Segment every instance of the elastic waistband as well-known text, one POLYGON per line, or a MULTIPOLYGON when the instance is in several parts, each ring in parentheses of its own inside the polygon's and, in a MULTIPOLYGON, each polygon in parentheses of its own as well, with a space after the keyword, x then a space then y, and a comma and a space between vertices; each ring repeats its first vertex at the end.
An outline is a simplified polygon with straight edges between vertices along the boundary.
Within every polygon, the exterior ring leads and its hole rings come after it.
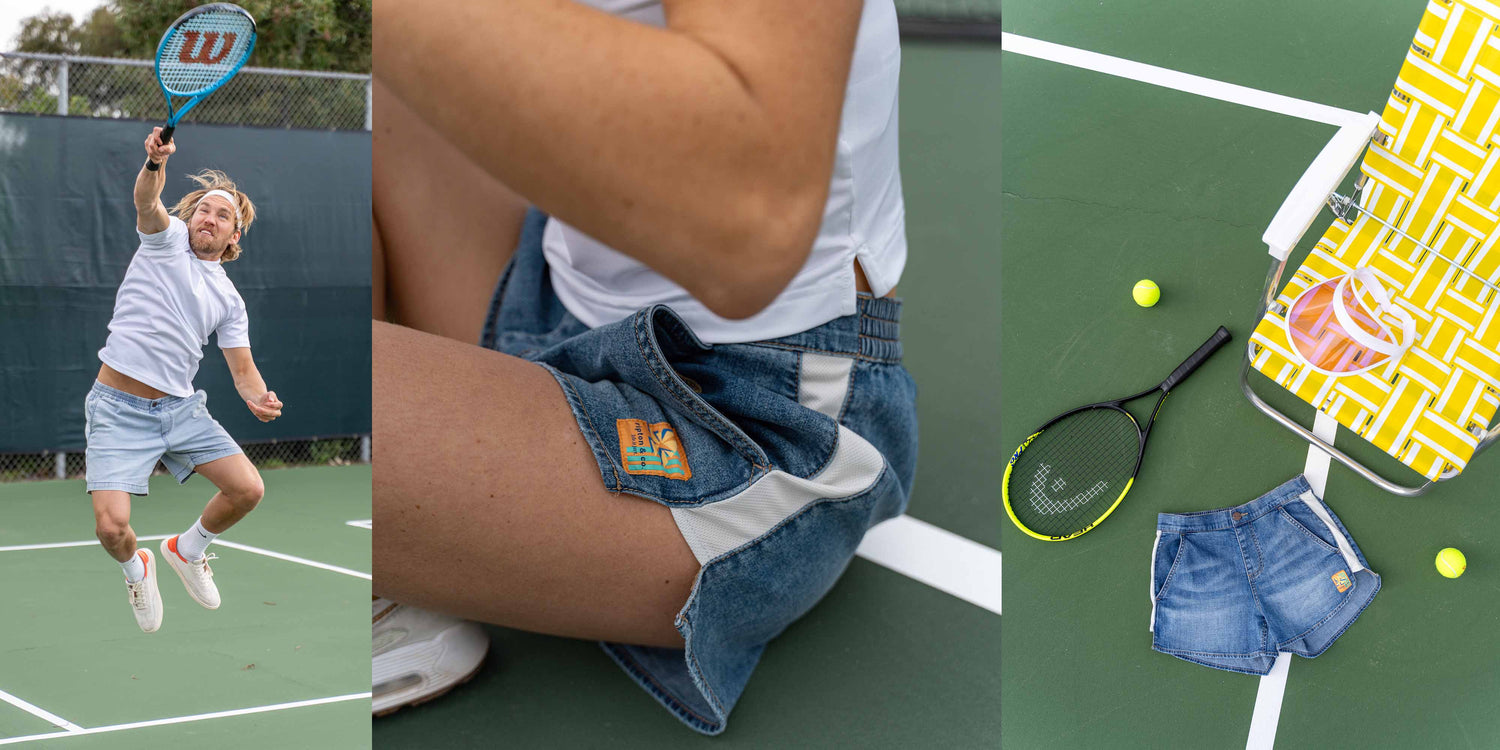
POLYGON ((1236 507, 1182 514, 1163 513, 1158 515, 1158 531, 1175 533, 1225 530, 1250 523, 1266 513, 1273 512, 1288 503, 1299 498, 1305 493, 1313 493, 1304 476, 1299 475, 1256 499, 1236 507))
POLYGON ((902 304, 900 298, 876 298, 864 293, 858 293, 856 314, 840 317, 809 330, 787 336, 756 343, 858 357, 883 362, 898 363, 902 356, 899 322, 902 304))
POLYGON ((148 409, 172 404, 183 401, 184 397, 168 395, 157 399, 145 398, 116 389, 96 380, 93 385, 91 391, 105 398, 142 409, 148 409))

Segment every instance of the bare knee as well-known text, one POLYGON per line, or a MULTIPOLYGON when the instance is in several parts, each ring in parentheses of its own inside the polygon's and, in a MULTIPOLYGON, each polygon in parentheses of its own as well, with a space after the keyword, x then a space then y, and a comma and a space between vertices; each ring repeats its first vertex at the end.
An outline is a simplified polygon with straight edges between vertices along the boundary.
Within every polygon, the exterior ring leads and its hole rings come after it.
POLYGON ((264 482, 258 475, 225 491, 224 495, 240 513, 248 513, 256 507, 264 496, 264 482))
POLYGON ((115 549, 127 542, 133 534, 127 519, 115 514, 106 513, 96 515, 96 536, 107 549, 115 549))

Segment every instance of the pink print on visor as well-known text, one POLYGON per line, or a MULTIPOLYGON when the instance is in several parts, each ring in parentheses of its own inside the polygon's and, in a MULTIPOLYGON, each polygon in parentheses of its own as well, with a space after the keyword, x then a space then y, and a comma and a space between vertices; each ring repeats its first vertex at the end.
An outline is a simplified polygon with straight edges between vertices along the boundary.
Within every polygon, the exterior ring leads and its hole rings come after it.
POLYGON ((1364 372, 1401 356, 1414 340, 1415 322, 1405 310, 1394 304, 1371 270, 1360 268, 1351 273, 1332 278, 1309 287, 1292 302, 1285 320, 1288 337, 1295 354, 1314 370, 1331 375, 1346 375, 1364 372), (1364 302, 1365 295, 1376 302, 1373 312, 1364 302), (1386 322, 1391 318, 1399 325, 1399 330, 1386 322))

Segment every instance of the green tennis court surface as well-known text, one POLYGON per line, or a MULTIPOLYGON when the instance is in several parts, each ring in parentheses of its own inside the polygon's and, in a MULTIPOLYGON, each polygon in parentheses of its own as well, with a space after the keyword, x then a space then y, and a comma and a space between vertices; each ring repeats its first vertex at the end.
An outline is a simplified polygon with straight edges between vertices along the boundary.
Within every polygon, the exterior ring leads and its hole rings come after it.
MULTIPOLYGON (((1357 112, 1382 109, 1423 9, 1422 2, 1205 3, 1007 2, 1003 92, 1005 173, 1000 215, 1005 242, 1001 280, 1003 451, 1008 451, 1044 420, 1069 406, 1149 388, 1222 323, 1236 338, 1166 400, 1135 487, 1107 522, 1075 541, 1053 544, 1030 539, 1005 523, 1004 746, 1022 748, 1269 747, 1264 735, 1250 739, 1261 679, 1191 664, 1150 650, 1149 568, 1156 513, 1206 510, 1244 503, 1304 470, 1307 446, 1252 408, 1239 392, 1238 369, 1269 259, 1259 238, 1284 197, 1335 127, 1085 67, 1082 52, 1093 52, 1357 112), (1133 305, 1129 290, 1142 277, 1160 283, 1164 300, 1149 311, 1133 305), (1069 47, 1038 56, 1032 39, 1069 47)), ((1500 453, 1480 455, 1464 475, 1415 500, 1387 496, 1336 463, 1329 471, 1326 498, 1383 579, 1382 590, 1359 620, 1321 657, 1292 659, 1279 709, 1262 699, 1278 747, 1493 747, 1499 736, 1500 655, 1491 635, 1500 621, 1500 515, 1493 505, 1500 453), (1455 582, 1438 577, 1432 558, 1446 545, 1467 553, 1470 571, 1455 582)), ((1257 391, 1274 395, 1276 386, 1254 375, 1257 391)), ((1326 212, 1295 259, 1326 226, 1326 212)), ((1358 446, 1341 430, 1339 446, 1358 446)), ((1310 425, 1311 408, 1293 412, 1310 425)))
MULTIPOLYGON (((94 541, 91 506, 82 481, 0 484, 0 566, 9 581, 0 626, 6 636, 0 654, 0 745, 36 740, 57 747, 135 747, 211 743, 215 747, 369 747, 369 639, 367 612, 371 531, 347 523, 369 518, 370 469, 363 466, 284 469, 263 472, 267 494, 259 507, 209 548, 220 557, 212 565, 224 602, 219 610, 206 611, 193 602, 169 568, 158 574, 166 614, 159 632, 140 633, 129 610, 119 569, 94 541)), ((169 477, 153 477, 150 497, 134 499, 131 521, 144 546, 156 551, 160 538, 187 528, 214 490, 201 476, 180 487, 169 477)))
MULTIPOLYGON (((1000 739, 1000 616, 992 611, 860 556, 824 601, 770 645, 721 736, 707 739, 680 724, 614 665, 595 644, 492 628, 491 659, 475 680, 439 700, 376 720, 373 734, 381 748, 487 747, 498 741, 521 747, 995 747, 1000 739)), ((902 163, 911 257, 900 285, 905 362, 920 387, 921 451, 911 516, 986 546, 996 571, 1001 510, 995 501, 1000 474, 993 460, 999 440, 998 317, 999 228, 993 217, 999 190, 999 49, 993 45, 904 44, 901 97, 902 163)), ((965 574, 944 555, 959 544, 950 540, 929 554, 919 553, 920 562, 938 561, 935 584, 965 574)), ((991 580, 973 584, 997 600, 1001 583, 991 580)), ((896 549, 916 547, 899 537, 896 549)))

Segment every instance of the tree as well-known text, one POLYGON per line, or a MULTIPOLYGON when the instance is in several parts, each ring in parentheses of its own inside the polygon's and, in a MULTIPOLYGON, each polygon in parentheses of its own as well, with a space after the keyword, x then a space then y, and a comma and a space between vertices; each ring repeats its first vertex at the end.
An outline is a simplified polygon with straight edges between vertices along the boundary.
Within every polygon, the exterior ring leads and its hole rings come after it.
MULTIPOLYGON (((250 66, 363 73, 371 71, 371 0, 240 0, 240 4, 257 19, 257 41, 250 66)), ((359 129, 364 125, 365 90, 361 82, 248 74, 241 74, 189 113, 185 121, 233 123, 279 127, 359 129)), ((68 13, 40 14, 24 20, 17 51, 153 60, 161 35, 180 14, 202 3, 191 0, 110 0, 77 24, 68 13)), ((74 114, 158 120, 163 113, 162 101, 149 69, 75 62, 69 69, 69 112, 74 114)), ((0 111, 56 112, 55 63, 12 59, 0 67, 0 111)))
MULTIPOLYGON (((365 73, 371 72, 372 0, 241 0, 241 5, 257 19, 257 44, 252 62, 253 66, 365 73)), ((67 13, 40 14, 24 20, 16 51, 152 59, 163 32, 179 15, 202 3, 191 0, 110 0, 76 25, 67 13)))

